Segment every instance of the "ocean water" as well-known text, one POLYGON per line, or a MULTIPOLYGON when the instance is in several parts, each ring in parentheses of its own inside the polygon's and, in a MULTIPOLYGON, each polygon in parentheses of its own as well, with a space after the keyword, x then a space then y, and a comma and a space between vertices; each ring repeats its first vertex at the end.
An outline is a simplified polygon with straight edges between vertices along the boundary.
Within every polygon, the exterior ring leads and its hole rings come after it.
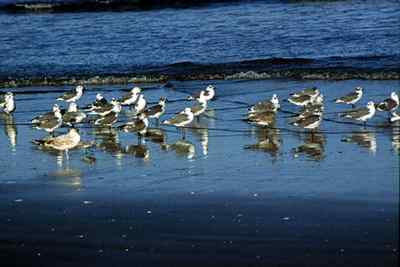
POLYGON ((100 74, 109 73, 122 74, 180 62, 190 62, 208 64, 275 58, 341 59, 344 65, 357 68, 363 60, 368 63, 366 68, 399 67, 399 50, 400 6, 398 1, 248 1, 236 3, 221 3, 181 9, 168 8, 142 11, 106 12, 26 12, 20 13, 0 12, 0 77, 35 77, 50 76, 54 77, 85 74, 100 74))

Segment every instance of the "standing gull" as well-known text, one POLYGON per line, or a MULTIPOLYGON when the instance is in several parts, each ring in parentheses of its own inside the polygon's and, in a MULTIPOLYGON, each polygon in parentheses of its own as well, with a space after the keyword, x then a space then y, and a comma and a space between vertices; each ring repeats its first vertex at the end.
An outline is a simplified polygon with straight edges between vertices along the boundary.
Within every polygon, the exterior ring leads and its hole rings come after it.
POLYGON ((141 92, 142 91, 140 87, 136 87, 132 88, 130 92, 129 92, 125 95, 120 98, 119 101, 123 106, 126 105, 131 105, 135 103, 138 99, 138 97, 141 92))
POLYGON ((299 97, 305 95, 312 96, 314 97, 318 95, 319 93, 319 91, 317 87, 312 87, 310 88, 306 88, 299 92, 294 93, 290 94, 290 96, 297 97, 299 97))
POLYGON ((273 126, 275 122, 276 114, 275 112, 271 111, 266 111, 262 112, 258 112, 248 116, 249 117, 245 120, 252 124, 254 124, 258 126, 273 126))
POLYGON ((249 115, 253 113, 263 112, 267 111, 271 111, 276 112, 280 107, 279 100, 276 94, 273 94, 273 95, 270 100, 261 101, 250 107, 248 113, 249 115))
POLYGON ((63 122, 67 125, 72 126, 81 122, 86 118, 86 114, 83 112, 79 111, 76 103, 75 102, 71 102, 66 113, 63 116, 63 122))
POLYGON ((345 118, 348 118, 356 120, 361 121, 364 123, 364 127, 366 125, 366 121, 374 116, 376 111, 374 102, 370 101, 369 100, 366 107, 361 108, 354 110, 347 111, 343 112, 341 116, 345 118))
POLYGON ((384 101, 378 104, 377 104, 376 108, 380 111, 392 112, 392 111, 396 110, 399 105, 399 97, 396 92, 392 92, 390 98, 385 99, 384 101))
POLYGON ((102 108, 100 107, 105 106, 109 103, 108 102, 101 93, 98 93, 97 92, 95 101, 91 104, 84 108, 85 111, 92 111, 98 108, 102 108))
POLYGON ((79 100, 83 94, 84 86, 80 85, 78 85, 74 90, 67 92, 63 95, 57 98, 57 100, 68 102, 75 102, 79 100))
POLYGON ((42 129, 52 134, 58 128, 62 125, 62 116, 61 111, 58 105, 56 103, 53 107, 53 112, 50 112, 42 115, 35 118, 31 121, 34 127, 38 129, 42 129))
POLYGON ((118 121, 118 116, 121 111, 121 105, 117 102, 119 101, 114 100, 112 109, 104 115, 101 115, 101 118, 97 119, 94 123, 95 125, 111 127, 112 125, 118 121))
POLYGON ((192 100, 197 99, 199 98, 202 92, 203 92, 204 96, 204 98, 208 101, 212 100, 215 96, 215 89, 216 89, 213 85, 209 85, 205 88, 207 89, 202 90, 196 94, 193 95, 188 97, 188 100, 192 100))
POLYGON ((161 97, 157 105, 155 105, 147 108, 142 112, 149 118, 154 118, 157 120, 157 124, 159 122, 159 118, 164 114, 165 110, 166 103, 166 99, 165 97, 161 97))
POLYGON ((311 103, 313 103, 320 93, 318 89, 316 89, 316 94, 310 95, 306 94, 298 95, 294 95, 289 98, 288 101, 293 104, 299 106, 305 106, 311 103))
POLYGON ((299 119, 311 116, 311 115, 316 114, 322 113, 324 110, 323 99, 324 99, 322 94, 318 95, 313 103, 310 103, 304 107, 304 109, 301 113, 294 116, 289 119, 292 123, 299 120, 299 119))
POLYGON ((121 110, 121 106, 119 102, 114 98, 110 101, 111 102, 94 108, 93 109, 91 113, 96 114, 100 116, 105 116, 112 112, 114 110, 121 110))
MULTIPOLYGON (((172 118, 168 120, 163 121, 163 124, 172 125, 178 128, 180 128, 184 127, 188 125, 193 121, 194 117, 193 112, 192 114, 191 108, 185 108, 182 112, 177 114, 172 118)), ((183 139, 185 139, 185 131, 183 128, 182 131, 183 139)))
POLYGON ((335 99, 335 103, 341 103, 348 104, 352 105, 353 109, 355 107, 355 103, 356 103, 362 98, 363 94, 363 88, 361 87, 356 87, 354 91, 351 92, 344 96, 335 99))
POLYGON ((125 132, 132 132, 130 133, 137 132, 138 134, 138 139, 140 140, 142 136, 143 136, 146 134, 149 123, 148 119, 144 113, 140 113, 137 118, 132 121, 118 127, 118 129, 119 129, 125 132))
POLYGON ((192 113, 193 113, 193 116, 197 118, 198 121, 200 117, 199 116, 204 113, 207 108, 207 102, 206 98, 205 93, 204 91, 201 91, 199 98, 195 99, 197 100, 197 103, 190 108, 192 113))
POLYGON ((134 107, 135 114, 138 114, 144 111, 146 107, 147 102, 146 99, 145 99, 143 94, 140 94, 136 103, 134 107))
POLYGON ((316 112, 307 116, 301 117, 295 121, 291 123, 292 125, 297 126, 302 128, 311 130, 312 131, 320 126, 322 119, 322 112, 316 112))
POLYGON ((79 144, 80 140, 80 136, 77 129, 73 128, 70 128, 68 132, 68 133, 61 135, 58 136, 53 138, 41 140, 34 140, 33 143, 40 145, 60 151, 65 151, 65 152, 67 159, 69 158, 68 154, 68 150, 74 148, 79 144))

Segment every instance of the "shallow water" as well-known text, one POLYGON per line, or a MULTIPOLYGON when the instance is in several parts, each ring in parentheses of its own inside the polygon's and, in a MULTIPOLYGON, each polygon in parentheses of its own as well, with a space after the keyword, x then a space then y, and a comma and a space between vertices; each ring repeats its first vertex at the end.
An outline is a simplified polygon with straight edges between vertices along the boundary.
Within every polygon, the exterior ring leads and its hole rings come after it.
MULTIPOLYGON (((29 91, 42 90, 38 88, 17 89, 17 110, 13 117, 16 126, 3 126, 4 132, 1 142, 2 185, 10 183, 17 188, 19 183, 46 184, 64 180, 51 178, 70 168, 72 176, 79 176, 88 189, 97 188, 92 193, 102 195, 106 192, 111 193, 114 189, 113 185, 126 191, 139 190, 139 194, 168 193, 213 192, 236 194, 245 194, 267 192, 305 197, 362 198, 396 202, 397 187, 392 186, 398 183, 398 153, 394 139, 397 127, 390 127, 386 121, 386 114, 380 113, 367 124, 371 126, 364 129, 360 124, 347 124, 334 113, 347 108, 328 101, 360 85, 365 86, 366 94, 362 101, 362 105, 369 99, 383 100, 398 85, 397 81, 378 82, 362 81, 334 82, 263 81, 243 82, 227 82, 216 82, 218 89, 218 99, 211 103, 206 117, 194 123, 194 127, 203 129, 187 129, 187 144, 175 151, 173 144, 180 140, 181 136, 173 127, 162 127, 154 141, 146 140, 143 145, 147 152, 140 158, 125 153, 124 148, 138 143, 135 135, 119 132, 115 129, 99 129, 82 125, 80 132, 84 141, 97 141, 97 147, 86 150, 72 151, 70 162, 58 162, 56 156, 34 148, 30 140, 44 137, 46 133, 33 129, 27 125, 17 125, 26 123, 35 116, 48 110, 57 95, 66 88, 43 88, 52 92, 29 94, 29 91), (288 113, 280 113, 276 130, 260 129, 240 121, 247 109, 246 103, 250 104, 276 93, 281 99, 286 98, 290 92, 310 85, 321 87, 327 101, 325 118, 334 121, 324 121, 320 132, 312 141, 310 135, 287 124, 288 113), (244 149, 248 145, 267 139, 276 145, 270 149, 244 149), (309 141, 317 143, 316 151, 294 153, 296 148, 309 141), (95 163, 87 164, 91 157, 95 157, 95 163), (11 138, 15 130, 15 141, 11 138), (372 126, 387 126, 378 128, 372 126)), ((205 83, 195 82, 176 83, 172 90, 155 85, 145 90, 146 98, 155 103, 160 95, 166 95, 171 101, 184 99, 187 93, 203 87, 205 83)), ((81 105, 89 103, 97 91, 102 91, 107 98, 118 97, 127 86, 91 87, 80 101, 81 105)), ((165 119, 191 102, 169 102, 165 119)), ((289 103, 283 102, 283 111, 297 111, 289 103)), ((129 120, 128 113, 120 117, 121 122, 129 120)))
MULTIPOLYGON (((294 263, 278 252, 285 249, 287 257, 319 266, 328 258, 335 262, 357 266, 386 262, 386 266, 393 266, 398 258, 399 154, 399 125, 388 126, 385 113, 380 113, 364 127, 358 124, 348 124, 338 118, 336 112, 347 108, 330 101, 357 86, 364 86, 365 94, 359 105, 364 105, 369 99, 384 100, 393 88, 398 88, 398 81, 276 81, 209 81, 216 85, 218 98, 211 103, 207 115, 192 126, 203 129, 187 129, 186 143, 182 144, 181 135, 172 127, 161 127, 165 136, 147 140, 138 148, 136 136, 112 130, 97 129, 81 126, 80 132, 84 141, 97 141, 94 148, 70 151, 68 161, 62 154, 40 150, 29 142, 34 139, 43 138, 46 134, 23 124, 33 117, 49 109, 56 96, 71 87, 31 88, 17 88, 17 110, 13 117, 16 127, 3 126, 0 141, 0 200, 1 226, 10 230, 0 234, 5 259, 14 255, 24 255, 26 260, 42 259, 42 263, 64 263, 65 257, 82 264, 94 255, 103 259, 99 265, 133 260, 155 266, 161 262, 182 265, 192 263, 214 265, 238 263, 248 264, 261 263, 294 263), (259 129, 240 121, 248 105, 277 93, 281 99, 288 97, 289 93, 310 86, 318 86, 326 97, 326 118, 334 121, 324 121, 320 131, 313 138, 286 124, 289 113, 280 112, 276 130, 259 129), (270 146, 257 149, 253 145, 265 140, 270 146), (214 255, 212 263, 207 255, 214 255), (78 258, 76 247, 81 247, 78 258)), ((207 82, 174 82, 175 88, 163 88, 156 84, 145 86, 144 92, 149 101, 155 102, 160 95, 166 95, 171 102, 167 104, 167 118, 190 103, 182 100, 191 92, 203 88, 207 82)), ((101 91, 108 98, 121 95, 126 86, 89 87, 79 105, 92 102, 96 92, 101 91)), ((295 112, 296 108, 283 101, 282 110, 295 112)), ((125 114, 120 120, 128 120, 125 114)))

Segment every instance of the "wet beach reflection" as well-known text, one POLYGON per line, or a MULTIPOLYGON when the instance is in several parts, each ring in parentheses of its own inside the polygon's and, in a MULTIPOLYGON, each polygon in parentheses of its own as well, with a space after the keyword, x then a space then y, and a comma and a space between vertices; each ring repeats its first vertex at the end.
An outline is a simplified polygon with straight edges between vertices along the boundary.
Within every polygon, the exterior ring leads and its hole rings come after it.
POLYGON ((310 159, 317 161, 322 161, 325 157, 325 149, 326 139, 324 134, 320 132, 312 132, 308 133, 305 133, 304 142, 303 144, 297 147, 292 149, 292 154, 293 152, 294 157, 299 157, 300 155, 304 155, 310 159))
POLYGON ((3 125, 4 128, 4 132, 8 139, 11 147, 12 152, 14 152, 16 151, 17 139, 17 129, 14 118, 12 114, 8 114, 3 112, 0 112, 0 121, 3 125))
POLYGON ((246 145, 243 147, 246 149, 253 150, 257 150, 265 152, 269 154, 274 162, 276 161, 280 152, 280 150, 282 142, 280 131, 279 129, 265 128, 257 127, 254 132, 255 135, 258 142, 254 144, 246 145))
POLYGON ((376 135, 375 132, 371 131, 363 130, 358 130, 360 131, 356 131, 349 136, 345 136, 342 140, 342 142, 355 144, 361 147, 362 148, 367 148, 370 153, 375 154, 377 149, 376 135))

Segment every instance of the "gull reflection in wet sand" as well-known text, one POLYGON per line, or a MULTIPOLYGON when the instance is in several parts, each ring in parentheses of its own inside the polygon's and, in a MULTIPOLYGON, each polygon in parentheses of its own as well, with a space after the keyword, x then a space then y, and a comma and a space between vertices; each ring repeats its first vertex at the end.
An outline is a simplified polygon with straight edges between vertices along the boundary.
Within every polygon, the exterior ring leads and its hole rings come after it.
POLYGON ((122 163, 122 159, 124 152, 124 148, 121 146, 119 138, 119 134, 117 130, 112 128, 103 128, 99 127, 94 129, 93 133, 95 136, 97 144, 97 148, 106 152, 112 155, 116 158, 116 162, 119 167, 122 163))
POLYGON ((193 122, 192 125, 193 128, 190 128, 190 130, 194 136, 196 136, 199 138, 201 147, 202 149, 202 154, 205 156, 209 155, 208 154, 208 148, 209 148, 208 144, 209 140, 209 136, 208 123, 206 125, 205 123, 193 122))
POLYGON ((193 144, 186 140, 179 140, 175 143, 162 145, 162 149, 166 151, 175 151, 175 152, 178 156, 182 156, 187 158, 188 159, 193 159, 195 155, 195 147, 193 144))
POLYGON ((400 121, 396 121, 392 128, 392 146, 395 152, 400 152, 400 121))
POLYGON ((244 148, 246 149, 263 151, 271 155, 273 161, 276 161, 278 156, 282 141, 281 139, 280 130, 278 129, 263 128, 257 127, 255 130, 255 134, 258 141, 258 142, 254 144, 246 145, 244 148))
POLYGON ((11 147, 12 152, 15 152, 16 150, 17 138, 17 129, 15 123, 14 118, 12 114, 2 113, 0 113, 0 119, 3 124, 4 130, 5 133, 9 140, 11 147))
POLYGON ((349 136, 347 136, 342 139, 342 142, 358 144, 356 145, 360 146, 360 147, 368 149, 372 154, 376 154, 377 145, 375 132, 360 130, 361 131, 354 132, 349 136))
POLYGON ((325 158, 325 144, 326 142, 325 137, 322 133, 314 132, 312 133, 306 133, 305 136, 304 144, 292 149, 292 151, 294 155, 294 157, 298 157, 302 154, 303 154, 311 159, 318 161, 319 161, 325 158))
POLYGON ((167 136, 164 129, 158 128, 148 128, 146 133, 145 134, 145 139, 153 143, 159 144, 162 145, 166 143, 166 140, 167 136))
POLYGON ((128 155, 132 155, 138 158, 142 158, 145 160, 149 160, 150 158, 150 152, 147 146, 143 144, 138 144, 136 145, 130 145, 126 146, 123 152, 123 153, 128 155))
POLYGON ((76 188, 80 188, 82 184, 82 171, 78 169, 71 168, 68 163, 68 160, 66 166, 63 166, 64 158, 65 154, 59 151, 54 151, 57 155, 57 170, 54 172, 50 172, 48 175, 49 177, 56 178, 56 183, 59 184, 67 186, 76 188))

